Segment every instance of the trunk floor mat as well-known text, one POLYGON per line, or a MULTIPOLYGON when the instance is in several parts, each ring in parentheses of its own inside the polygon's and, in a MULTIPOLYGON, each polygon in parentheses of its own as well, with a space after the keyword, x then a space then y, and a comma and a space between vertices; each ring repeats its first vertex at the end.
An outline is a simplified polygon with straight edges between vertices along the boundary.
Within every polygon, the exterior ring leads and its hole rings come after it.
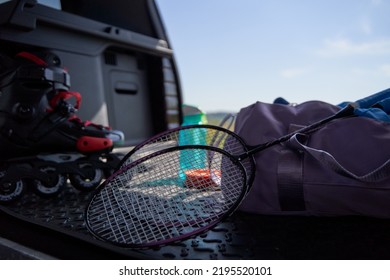
MULTIPOLYGON (((3 213, 24 222, 48 229, 53 235, 67 236, 81 244, 86 243, 91 248, 96 247, 111 253, 106 258, 123 259, 217 259, 390 259, 390 221, 379 219, 360 217, 336 217, 330 218, 278 216, 263 216, 237 212, 211 230, 193 238, 172 244, 146 249, 135 249, 123 248, 98 240, 90 234, 85 225, 84 216, 85 208, 92 194, 80 192, 69 186, 58 196, 53 198, 42 198, 32 193, 27 193, 21 200, 9 205, 0 206, 3 213)), ((83 258, 95 259, 96 255, 88 255, 85 248, 80 248, 83 252, 83 258)), ((66 258, 79 259, 80 255, 76 248, 72 255, 66 258)), ((19 234, 29 235, 33 240, 34 230, 19 234)), ((56 242, 62 242, 60 238, 52 242, 51 246, 57 246, 56 242)), ((0 229, 0 237, 5 229, 0 229)))

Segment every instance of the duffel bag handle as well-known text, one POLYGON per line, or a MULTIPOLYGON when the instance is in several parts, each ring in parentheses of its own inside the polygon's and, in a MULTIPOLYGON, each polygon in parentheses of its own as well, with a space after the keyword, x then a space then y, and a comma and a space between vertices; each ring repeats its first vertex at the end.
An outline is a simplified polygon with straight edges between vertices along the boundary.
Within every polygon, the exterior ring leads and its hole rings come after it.
POLYGON ((374 183, 382 181, 390 177, 390 159, 377 168, 371 171, 366 174, 359 176, 348 170, 344 167, 329 153, 323 150, 313 148, 307 146, 302 143, 306 142, 308 136, 304 134, 296 134, 291 137, 287 143, 289 147, 305 152, 310 155, 322 164, 327 166, 336 172, 340 174, 363 182, 370 183, 374 183))

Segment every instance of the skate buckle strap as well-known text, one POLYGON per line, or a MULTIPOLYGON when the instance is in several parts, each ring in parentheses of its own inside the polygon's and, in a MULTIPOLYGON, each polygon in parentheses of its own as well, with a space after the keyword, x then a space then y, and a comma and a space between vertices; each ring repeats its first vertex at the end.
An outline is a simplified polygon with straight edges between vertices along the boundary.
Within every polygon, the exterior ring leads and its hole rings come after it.
POLYGON ((48 63, 39 57, 31 53, 27 52, 20 52, 15 56, 21 57, 34 63, 36 65, 28 65, 20 66, 17 72, 18 78, 22 79, 33 80, 44 81, 52 83, 57 88, 58 84, 68 89, 70 88, 70 77, 66 70, 66 69, 48 64, 48 63))
POLYGON ((51 108, 55 108, 59 105, 60 101, 68 100, 69 99, 73 97, 77 98, 76 99, 76 104, 73 106, 76 110, 80 108, 81 102, 81 95, 79 92, 69 91, 61 91, 53 97, 50 101, 50 104, 51 108))
POLYGON ((16 78, 22 80, 26 80, 52 83, 55 88, 59 88, 68 89, 70 88, 70 75, 61 68, 53 67, 55 68, 48 68, 32 65, 26 66, 20 66, 16 71, 16 78))
POLYGON ((69 116, 68 120, 79 124, 85 127, 90 126, 94 127, 101 130, 111 130, 111 128, 107 126, 99 125, 101 124, 96 124, 88 120, 87 121, 83 121, 75 115, 72 115, 80 108, 81 102, 81 95, 79 92, 71 91, 59 91, 49 102, 50 108, 47 109, 50 113, 56 109, 60 111, 62 115, 67 115, 69 116), (73 97, 76 99, 76 104, 72 105, 65 101, 73 97))

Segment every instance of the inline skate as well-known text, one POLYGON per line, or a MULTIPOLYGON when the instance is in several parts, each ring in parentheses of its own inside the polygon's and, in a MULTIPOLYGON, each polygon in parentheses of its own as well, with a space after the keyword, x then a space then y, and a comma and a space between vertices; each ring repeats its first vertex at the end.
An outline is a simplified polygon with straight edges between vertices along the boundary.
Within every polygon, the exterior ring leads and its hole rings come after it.
POLYGON ((26 190, 31 189, 43 196, 52 196, 57 194, 67 185, 68 181, 77 189, 83 191, 91 190, 98 186, 103 179, 115 169, 120 160, 119 156, 111 152, 115 143, 123 140, 123 133, 88 121, 83 122, 75 114, 81 103, 81 97, 79 93, 70 91, 70 77, 66 70, 62 67, 60 58, 50 51, 41 51, 37 52, 20 52, 14 57, 0 55, 0 203, 6 203, 18 199, 26 190))

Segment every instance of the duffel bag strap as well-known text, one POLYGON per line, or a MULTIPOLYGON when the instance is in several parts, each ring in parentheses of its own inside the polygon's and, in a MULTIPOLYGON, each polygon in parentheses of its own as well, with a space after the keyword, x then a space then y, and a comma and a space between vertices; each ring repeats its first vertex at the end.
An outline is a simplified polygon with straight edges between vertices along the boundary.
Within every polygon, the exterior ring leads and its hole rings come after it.
POLYGON ((291 149, 284 149, 280 151, 280 155, 278 161, 277 176, 277 180, 279 201, 280 207, 282 211, 305 211, 306 209, 304 197, 303 184, 303 159, 302 155, 291 149))
POLYGON ((358 180, 362 182, 370 183, 374 183, 382 181, 390 177, 390 159, 388 160, 380 166, 369 172, 363 175, 359 176, 348 170, 344 167, 329 153, 325 151, 309 147, 304 144, 309 136, 302 134, 296 134, 286 143, 290 147, 305 152, 310 155, 322 164, 327 166, 336 172, 344 176, 358 180))

